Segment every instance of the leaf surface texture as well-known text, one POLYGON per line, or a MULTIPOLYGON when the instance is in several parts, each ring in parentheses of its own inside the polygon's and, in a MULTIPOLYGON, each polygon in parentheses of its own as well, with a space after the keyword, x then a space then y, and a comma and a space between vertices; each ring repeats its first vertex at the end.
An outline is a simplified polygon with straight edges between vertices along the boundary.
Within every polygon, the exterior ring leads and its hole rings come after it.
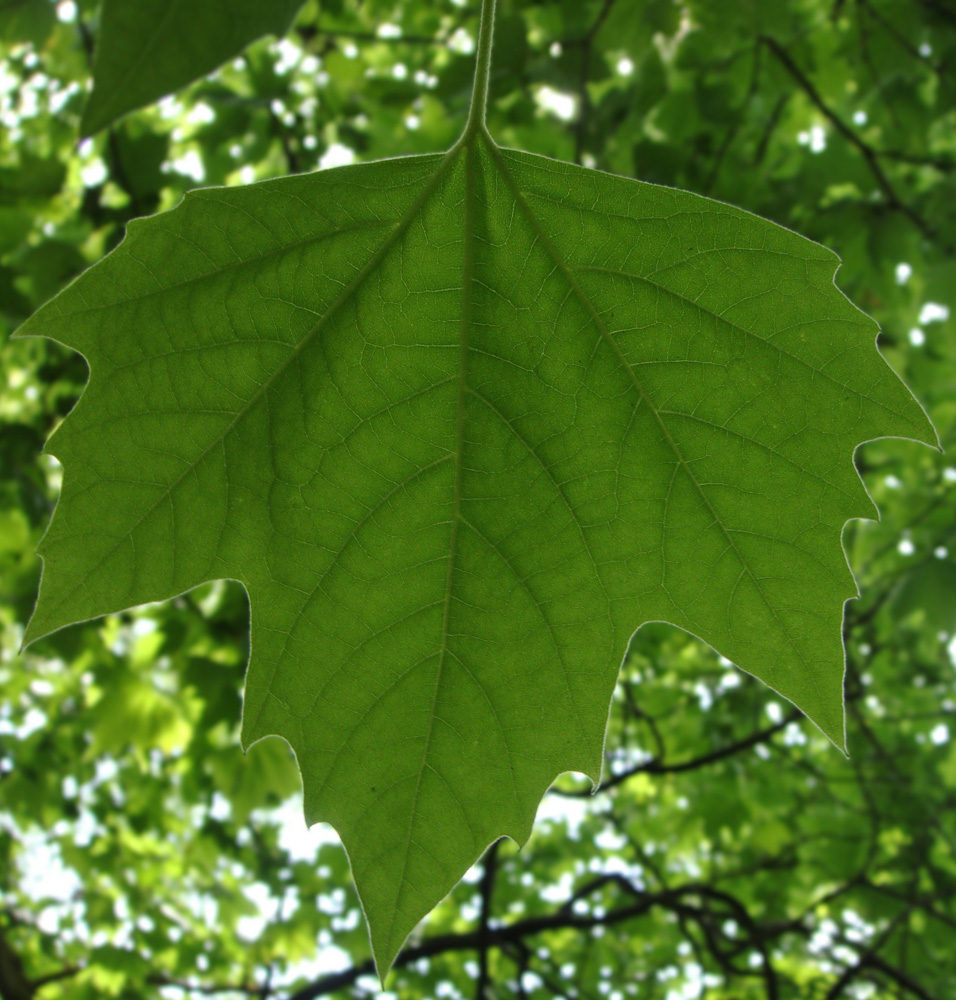
POLYGON ((698 196, 499 148, 479 130, 442 155, 382 161, 230 189, 198 190, 169 214, 134 223, 121 246, 36 315, 22 332, 53 337, 81 352, 91 364, 90 386, 49 446, 66 467, 62 497, 42 548, 46 569, 27 641, 72 622, 177 594, 214 578, 237 578, 251 596, 252 642, 243 717, 243 743, 279 733, 293 746, 302 770, 308 820, 333 823, 348 851, 380 969, 387 968, 409 931, 498 836, 526 841, 541 795, 559 772, 577 769, 599 780, 609 702, 630 637, 643 623, 662 619, 693 633, 799 706, 838 746, 843 746, 843 603, 857 593, 840 541, 846 520, 875 514, 851 459, 859 442, 888 434, 936 442, 925 414, 874 348, 876 327, 834 287, 835 254, 781 227, 698 196))

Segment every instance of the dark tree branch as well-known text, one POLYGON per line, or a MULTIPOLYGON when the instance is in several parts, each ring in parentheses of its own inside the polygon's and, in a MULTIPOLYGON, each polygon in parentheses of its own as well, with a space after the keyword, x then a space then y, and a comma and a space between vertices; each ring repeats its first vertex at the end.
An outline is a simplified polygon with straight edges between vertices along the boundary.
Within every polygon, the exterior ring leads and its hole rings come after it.
MULTIPOLYGON (((767 947, 767 941, 795 931, 805 931, 800 921, 788 921, 762 926, 755 922, 744 905, 729 893, 704 884, 693 883, 655 893, 644 892, 620 875, 612 874, 595 878, 551 914, 523 919, 505 927, 488 928, 483 935, 480 930, 462 934, 439 935, 402 951, 395 960, 393 968, 402 968, 425 958, 464 951, 478 950, 482 946, 510 951, 515 948, 528 949, 525 939, 545 932, 568 929, 587 931, 599 926, 607 928, 645 915, 657 906, 694 920, 706 931, 715 920, 723 920, 730 914, 747 930, 750 945, 761 953, 764 961, 760 971, 740 970, 739 975, 759 976, 765 979, 768 1000, 777 1000, 779 987, 767 947), (615 908, 600 915, 574 913, 572 903, 609 885, 615 885, 635 900, 632 904, 615 908), (715 903, 721 904, 722 913, 714 913, 709 907, 715 903)), ((349 988, 362 976, 375 974, 372 959, 344 971, 323 977, 293 993, 288 1000, 310 1000, 349 988)))
POLYGON ((25 974, 20 957, 9 944, 3 932, 0 928, 0 999, 5 1000, 32 1000, 35 993, 35 983, 31 982, 25 974))
POLYGON ((762 48, 759 43, 754 46, 752 58, 752 69, 748 88, 740 107, 738 115, 727 130, 714 158, 712 168, 708 177, 703 186, 703 193, 710 195, 712 191, 726 156, 741 128, 746 110, 752 101, 758 90, 760 78, 762 48))
POLYGON ((578 90, 579 102, 577 120, 575 126, 575 163, 581 164, 583 159, 586 129, 591 113, 591 103, 587 87, 590 76, 591 51, 594 39, 610 12, 616 0, 604 0, 603 5, 587 33, 583 37, 562 43, 565 47, 577 47, 581 48, 578 90))
POLYGON ((908 218, 927 239, 935 239, 936 232, 915 210, 902 201, 880 165, 877 151, 860 138, 824 100, 814 85, 793 60, 787 51, 771 36, 761 35, 760 40, 765 44, 809 98, 834 127, 861 155, 884 196, 889 207, 900 212, 908 218))
POLYGON ((797 710, 793 710, 779 722, 770 727, 756 732, 741 740, 687 761, 669 764, 658 758, 642 763, 610 777, 599 786, 593 793, 585 790, 575 791, 567 791, 556 788, 550 790, 551 794, 572 798, 587 798, 610 789, 641 773, 656 774, 671 774, 696 770, 766 742, 792 722, 802 718, 802 714, 797 710))
POLYGON ((868 0, 857 0, 858 6, 866 11, 874 20, 881 24, 890 36, 913 58, 927 65, 936 73, 940 73, 940 67, 932 61, 929 57, 924 55, 913 43, 868 0))
POLYGON ((486 1000, 490 981, 488 962, 489 947, 488 936, 492 911, 492 899, 497 870, 497 855, 501 841, 494 842, 486 853, 480 886, 481 908, 478 931, 479 975, 476 983, 475 1000, 486 1000))

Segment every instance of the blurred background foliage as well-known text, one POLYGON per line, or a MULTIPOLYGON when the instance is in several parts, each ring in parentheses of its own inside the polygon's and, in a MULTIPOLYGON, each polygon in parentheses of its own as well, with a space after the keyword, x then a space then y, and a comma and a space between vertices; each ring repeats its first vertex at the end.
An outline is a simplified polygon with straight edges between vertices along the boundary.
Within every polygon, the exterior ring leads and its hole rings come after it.
POLYGON ((25 316, 119 242, 129 219, 173 207, 187 190, 447 147, 460 134, 469 98, 478 10, 476 0, 306 0, 285 39, 261 39, 210 76, 80 141, 79 126, 100 24, 95 0, 0 0, 0 995, 3 999, 429 997, 708 1000, 952 997, 956 978, 956 692, 956 322, 956 4, 947 0, 500 0, 489 126, 500 143, 702 193, 745 207, 833 247, 843 258, 838 284, 881 324, 880 348, 929 411, 941 435, 941 454, 901 440, 866 444, 855 458, 884 517, 847 526, 845 544, 863 595, 846 613, 849 761, 792 709, 702 645, 666 625, 647 626, 634 641, 612 706, 604 787, 592 798, 583 779, 565 775, 545 799, 528 849, 500 842, 412 937, 383 993, 372 975, 366 933, 344 854, 329 828, 303 828, 294 761, 281 740, 264 740, 243 758, 237 740, 249 610, 237 584, 212 583, 168 603, 73 627, 17 652, 41 571, 33 550, 55 503, 60 471, 41 446, 84 387, 86 363, 53 342, 9 339, 25 316))

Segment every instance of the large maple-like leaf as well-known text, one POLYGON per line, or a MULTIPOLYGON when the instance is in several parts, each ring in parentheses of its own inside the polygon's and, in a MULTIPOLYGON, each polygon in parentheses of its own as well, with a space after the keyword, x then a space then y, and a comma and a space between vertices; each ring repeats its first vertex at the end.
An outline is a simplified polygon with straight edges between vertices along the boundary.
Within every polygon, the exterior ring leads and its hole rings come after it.
POLYGON ((875 326, 834 287, 835 254, 782 228, 712 200, 497 147, 474 112, 463 139, 447 154, 376 162, 232 189, 196 191, 168 215, 133 223, 122 245, 39 312, 22 333, 52 337, 82 352, 92 368, 89 387, 49 446, 65 465, 63 494, 42 548, 45 576, 27 640, 82 619, 174 595, 214 578, 239 579, 250 595, 253 637, 242 724, 245 744, 278 733, 293 746, 303 773, 307 819, 332 822, 347 848, 380 968, 386 969, 409 931, 498 835, 527 839, 540 796, 559 772, 578 769, 598 781, 609 701, 628 641, 642 623, 661 619, 690 631, 794 702, 842 747, 842 606, 856 591, 840 542, 846 520, 875 513, 851 460, 859 442, 888 434, 935 442, 927 417, 874 347, 875 326))
POLYGON ((81 127, 84 134, 89 136, 128 112, 148 104, 211 71, 265 33, 283 35, 303 0, 118 0, 103 0, 100 18, 101 22, 93 69, 93 90, 85 107, 81 127))

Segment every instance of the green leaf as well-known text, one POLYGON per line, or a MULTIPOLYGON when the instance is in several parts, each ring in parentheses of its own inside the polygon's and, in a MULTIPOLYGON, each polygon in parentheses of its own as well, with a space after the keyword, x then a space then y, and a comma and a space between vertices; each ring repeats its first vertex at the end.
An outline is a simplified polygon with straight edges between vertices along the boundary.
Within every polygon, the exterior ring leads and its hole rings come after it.
POLYGON ((558 772, 578 769, 598 781, 608 704, 628 638, 644 621, 665 620, 693 633, 798 705, 842 747, 842 604, 856 592, 840 543, 844 523, 874 512, 851 461, 857 443, 887 433, 934 442, 925 414, 872 346, 876 328, 833 285, 836 256, 785 229, 697 196, 498 148, 479 132, 447 154, 378 162, 227 190, 195 191, 169 215, 132 223, 125 243, 26 323, 22 333, 54 337, 85 354, 93 375, 83 398, 50 445, 66 468, 63 496, 42 547, 46 573, 27 641, 75 621, 177 594, 213 578, 238 578, 251 594, 252 648, 244 711, 244 743, 278 732, 292 744, 303 773, 308 821, 331 821, 343 838, 369 919, 380 969, 387 966, 410 930, 498 835, 526 841, 539 798, 558 772))
POLYGON ((953 562, 942 559, 934 559, 913 569, 904 579, 892 598, 892 607, 897 617, 904 618, 918 611, 921 612, 927 628, 937 632, 956 633, 956 566, 953 562))
POLYGON ((0 40, 10 44, 18 42, 29 42, 39 48, 47 38, 55 22, 55 7, 47 0, 0 0, 0 40))
POLYGON ((719 202, 497 147, 483 126, 487 80, 486 3, 472 112, 465 135, 447 154, 382 161, 232 189, 196 191, 168 215, 132 222, 125 242, 24 324, 22 334, 50 336, 83 353, 91 367, 90 385, 49 446, 66 468, 62 496, 42 547, 45 576, 26 642, 73 622, 181 593, 211 579, 236 578, 251 597, 251 651, 243 713, 243 743, 278 733, 293 746, 302 772, 307 820, 332 822, 347 848, 380 971, 387 969, 409 931, 499 835, 526 841, 541 794, 561 771, 578 770, 599 781, 609 702, 628 642, 644 622, 665 621, 694 634, 799 706, 840 747, 844 746, 842 605, 857 592, 840 543, 846 520, 875 513, 851 460, 859 442, 890 434, 935 443, 927 416, 874 348, 876 328, 833 285, 837 256, 789 231, 719 202))
POLYGON ((303 0, 228 0, 119 0, 103 0, 100 31, 96 49, 93 74, 93 91, 85 107, 81 127, 83 135, 91 135, 127 113, 152 102, 210 72, 264 34, 284 35, 303 0))

